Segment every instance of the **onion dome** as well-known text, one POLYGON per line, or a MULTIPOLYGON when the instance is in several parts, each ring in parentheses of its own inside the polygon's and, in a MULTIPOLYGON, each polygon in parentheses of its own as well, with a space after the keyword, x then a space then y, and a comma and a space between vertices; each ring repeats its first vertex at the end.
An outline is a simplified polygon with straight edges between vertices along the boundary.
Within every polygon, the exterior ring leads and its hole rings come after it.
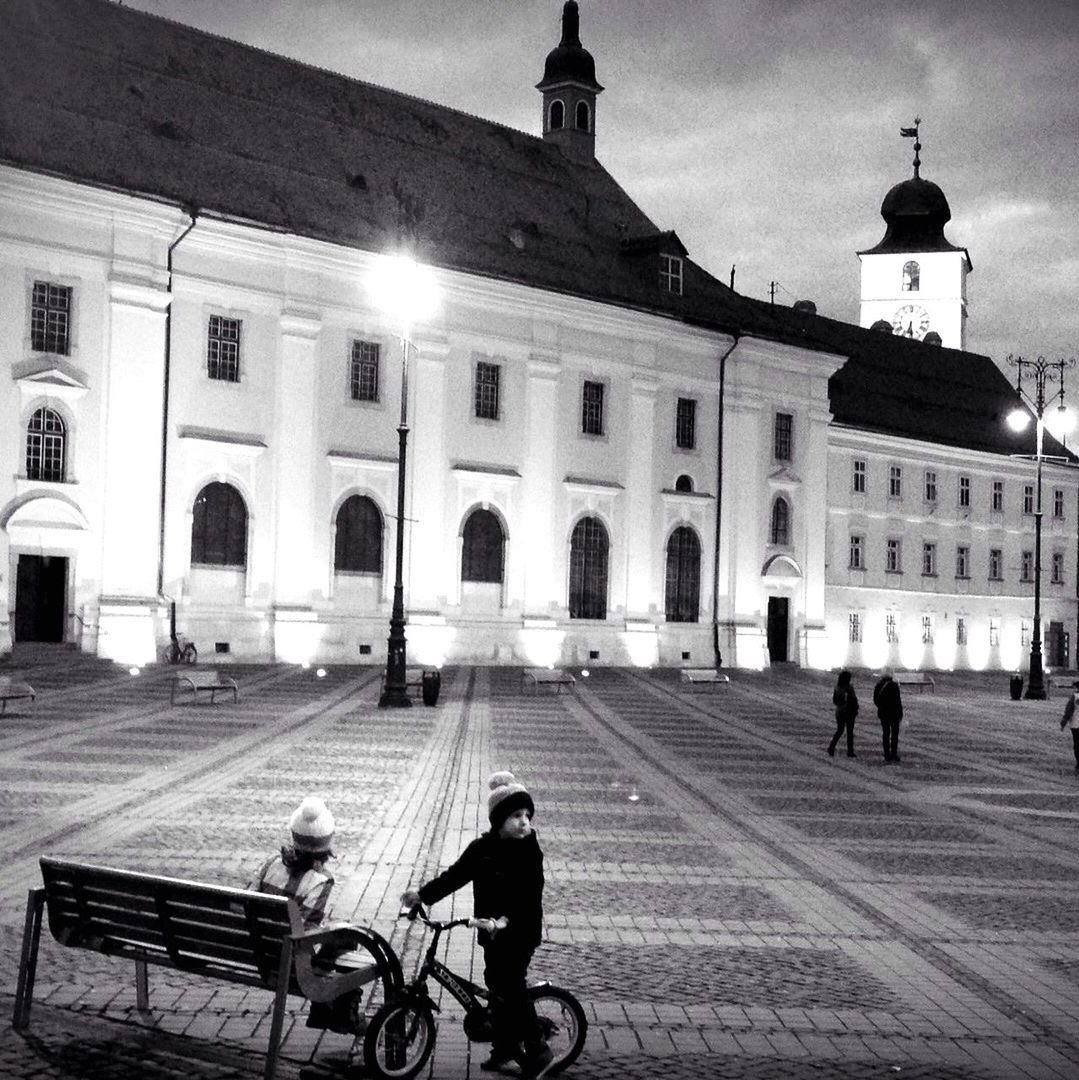
POLYGON ((887 225, 885 236, 877 245, 860 254, 872 254, 905 252, 960 251, 944 235, 944 226, 951 218, 951 211, 944 193, 938 185, 916 175, 893 186, 886 195, 881 206, 881 214, 887 225))
POLYGON ((561 42, 547 55, 543 78, 536 88, 542 90, 553 86, 572 83, 600 92, 604 88, 596 81, 594 57, 581 45, 579 30, 579 8, 576 0, 567 0, 563 9, 561 42))

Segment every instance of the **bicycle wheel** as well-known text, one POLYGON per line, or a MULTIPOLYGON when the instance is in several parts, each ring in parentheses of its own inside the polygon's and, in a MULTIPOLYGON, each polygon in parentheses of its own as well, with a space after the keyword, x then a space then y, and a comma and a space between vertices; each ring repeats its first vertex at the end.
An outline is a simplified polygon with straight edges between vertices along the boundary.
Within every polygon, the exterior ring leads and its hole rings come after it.
POLYGON ((541 985, 530 988, 529 995, 535 1007, 542 1034, 553 1054, 553 1061, 547 1075, 553 1075, 571 1065, 581 1053, 586 1040, 588 1024, 584 1010, 574 995, 568 991, 551 985, 541 985))
POLYGON ((436 1027, 432 1007, 426 1002, 407 1001, 383 1004, 369 1023, 364 1040, 364 1065, 371 1075, 392 1080, 408 1080, 420 1072, 434 1050, 436 1027))

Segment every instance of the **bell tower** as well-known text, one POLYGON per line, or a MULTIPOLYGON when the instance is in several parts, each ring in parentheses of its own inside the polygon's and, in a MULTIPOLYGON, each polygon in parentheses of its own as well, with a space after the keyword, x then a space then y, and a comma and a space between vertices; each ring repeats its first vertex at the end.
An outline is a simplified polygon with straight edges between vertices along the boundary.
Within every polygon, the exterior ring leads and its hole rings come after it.
POLYGON ((596 98, 603 88, 596 80, 594 58, 581 44, 579 30, 579 8, 576 0, 566 0, 562 15, 562 35, 559 45, 547 55, 543 77, 536 87, 543 94, 543 140, 557 145, 568 158, 580 164, 589 164, 595 161, 595 120, 596 98))
POLYGON ((900 128, 902 136, 914 139, 913 177, 890 188, 880 208, 886 224, 886 233, 877 246, 857 253, 861 264, 861 325, 869 328, 889 323, 893 333, 918 339, 934 341, 948 348, 966 349, 967 301, 966 280, 973 267, 967 249, 950 244, 943 230, 952 215, 942 188, 920 177, 919 118, 913 128, 900 128))

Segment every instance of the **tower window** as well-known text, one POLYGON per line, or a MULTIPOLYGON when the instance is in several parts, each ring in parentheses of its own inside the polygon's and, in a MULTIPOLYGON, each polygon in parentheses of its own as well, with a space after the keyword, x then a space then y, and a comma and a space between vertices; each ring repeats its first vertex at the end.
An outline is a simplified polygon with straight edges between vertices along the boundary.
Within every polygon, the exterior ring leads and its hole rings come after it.
POLYGON ((500 365, 479 361, 475 367, 474 409, 476 417, 481 419, 496 420, 500 419, 500 365))
POLYGON ((581 101, 577 103, 575 110, 575 125, 576 129, 587 132, 591 132, 591 112, 587 102, 581 101))
POLYGON ((352 344, 350 362, 350 392, 352 400, 374 402, 379 401, 379 380, 380 346, 376 343, 354 340, 352 344))
POLYGON ((240 356, 241 320, 211 314, 208 325, 207 370, 210 379, 231 382, 240 382, 240 356))
POLYGON ((917 261, 909 261, 903 265, 902 276, 902 291, 907 292, 915 292, 920 290, 920 267, 917 261))
POLYGON ((676 446, 680 449, 695 449, 695 443, 696 399, 681 398, 677 398, 676 418, 676 446))
POLYGON ((557 99, 551 102, 549 109, 549 130, 559 130, 565 127, 565 104, 560 100, 557 99))
POLYGON ((583 385, 582 396, 582 434, 601 436, 604 434, 604 384, 586 380, 583 385))

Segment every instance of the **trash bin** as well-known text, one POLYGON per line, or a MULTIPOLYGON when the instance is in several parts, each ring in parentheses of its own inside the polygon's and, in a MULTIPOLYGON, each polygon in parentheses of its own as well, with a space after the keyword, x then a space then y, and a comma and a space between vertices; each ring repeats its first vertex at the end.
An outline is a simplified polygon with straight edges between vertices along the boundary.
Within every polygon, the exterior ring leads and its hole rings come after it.
POLYGON ((425 706, 435 706, 439 697, 441 681, 440 671, 436 669, 425 669, 422 674, 421 685, 422 699, 425 706))
POLYGON ((1011 700, 1016 701, 1020 700, 1023 689, 1024 680, 1022 674, 1014 674, 1010 680, 1010 694, 1011 700))

